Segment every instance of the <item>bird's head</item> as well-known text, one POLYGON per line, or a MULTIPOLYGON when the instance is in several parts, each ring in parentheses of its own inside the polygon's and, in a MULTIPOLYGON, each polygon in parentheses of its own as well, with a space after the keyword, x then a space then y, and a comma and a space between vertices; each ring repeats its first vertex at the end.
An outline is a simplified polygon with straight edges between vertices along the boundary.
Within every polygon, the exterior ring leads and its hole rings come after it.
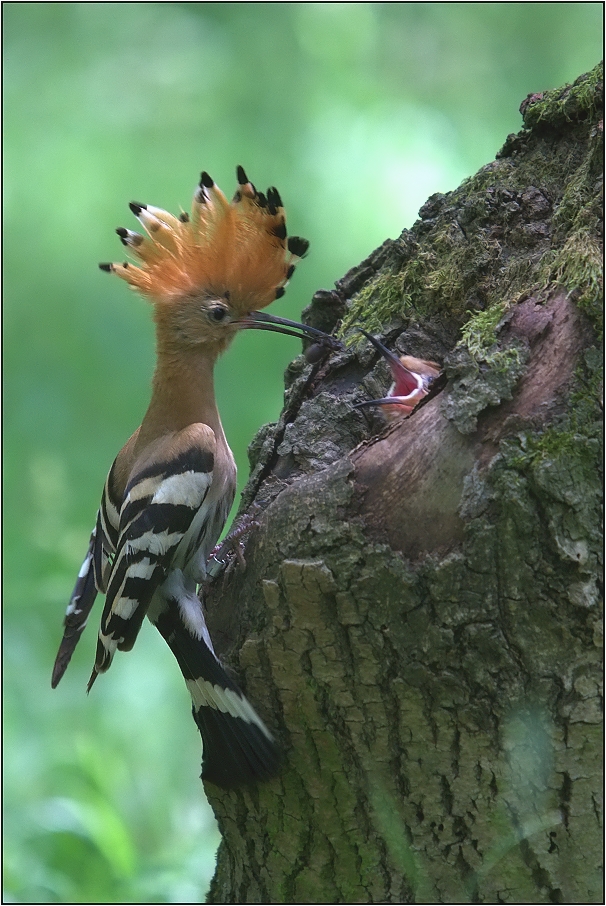
POLYGON ((389 363, 393 379, 393 383, 386 397, 380 399, 365 401, 356 405, 355 409, 370 406, 380 406, 387 418, 391 420, 411 413, 418 404, 428 393, 433 383, 440 374, 440 367, 437 363, 408 356, 398 357, 373 336, 361 328, 358 328, 389 363))
POLYGON ((238 188, 230 203, 207 173, 203 172, 193 197, 191 214, 184 212, 176 216, 153 206, 132 202, 130 208, 145 229, 146 235, 123 228, 116 231, 137 262, 101 264, 101 269, 117 275, 152 303, 159 334, 173 344, 205 349, 217 353, 223 351, 239 329, 258 328, 317 339, 322 333, 306 326, 265 314, 261 310, 282 296, 298 262, 307 252, 309 241, 295 236, 287 237, 284 207, 278 191, 271 187, 266 194, 258 192, 239 165, 237 169, 238 188))

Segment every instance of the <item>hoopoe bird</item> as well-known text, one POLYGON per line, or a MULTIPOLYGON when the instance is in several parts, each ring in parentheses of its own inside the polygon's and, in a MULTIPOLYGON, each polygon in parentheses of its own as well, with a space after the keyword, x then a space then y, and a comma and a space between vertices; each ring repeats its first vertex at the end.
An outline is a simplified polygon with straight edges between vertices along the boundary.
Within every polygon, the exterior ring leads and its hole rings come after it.
POLYGON ((355 408, 359 408, 371 406, 381 406, 386 417, 391 421, 404 415, 409 415, 423 398, 427 396, 432 386, 441 373, 440 367, 437 363, 420 359, 410 356, 397 356, 384 346, 378 339, 367 332, 362 327, 356 328, 365 336, 387 361, 391 370, 393 381, 386 397, 380 399, 366 401, 356 404, 355 408))
POLYGON ((157 359, 150 403, 142 423, 118 454, 105 482, 96 524, 66 612, 63 637, 51 676, 53 689, 60 682, 81 635, 98 592, 105 595, 94 666, 88 685, 89 692, 98 675, 108 670, 116 650, 131 650, 146 614, 174 653, 192 698, 193 715, 203 741, 202 779, 226 788, 270 778, 278 772, 281 755, 271 733, 217 659, 196 590, 206 576, 206 562, 224 526, 234 498, 237 468, 224 434, 213 391, 213 365, 240 328, 259 328, 337 344, 320 331, 259 311, 284 294, 284 288, 309 246, 306 239, 287 236, 284 208, 277 189, 258 193, 241 167, 237 168, 238 188, 231 203, 205 171, 194 194, 191 214, 173 215, 156 207, 132 202, 130 207, 148 235, 121 228, 115 231, 138 263, 100 264, 101 269, 120 277, 152 303, 156 330, 157 359))

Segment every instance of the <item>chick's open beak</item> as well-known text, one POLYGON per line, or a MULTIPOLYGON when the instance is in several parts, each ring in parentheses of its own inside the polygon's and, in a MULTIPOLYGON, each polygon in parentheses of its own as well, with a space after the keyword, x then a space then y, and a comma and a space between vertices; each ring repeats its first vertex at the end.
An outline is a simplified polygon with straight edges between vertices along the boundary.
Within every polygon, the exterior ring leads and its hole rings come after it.
POLYGON ((393 383, 386 397, 380 399, 365 401, 355 405, 354 408, 361 408, 371 406, 386 406, 385 412, 389 416, 394 417, 411 413, 420 401, 427 395, 432 384, 440 373, 439 366, 435 363, 404 356, 399 358, 373 336, 361 328, 356 328, 364 335, 389 363, 393 379, 393 383))

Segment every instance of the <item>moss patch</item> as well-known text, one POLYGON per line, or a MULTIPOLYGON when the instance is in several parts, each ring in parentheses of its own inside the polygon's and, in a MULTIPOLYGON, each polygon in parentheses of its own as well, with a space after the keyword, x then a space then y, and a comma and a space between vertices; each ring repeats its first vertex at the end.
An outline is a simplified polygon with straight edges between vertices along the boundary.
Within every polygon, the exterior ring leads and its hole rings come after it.
POLYGON ((338 335, 345 340, 346 345, 355 346, 363 339, 362 335, 351 329, 360 324, 370 333, 382 333, 386 323, 397 313, 401 318, 413 309, 411 294, 405 291, 405 272, 401 273, 384 273, 376 277, 361 290, 354 298, 343 321, 338 335))
POLYGON ((599 336, 603 337, 603 300, 604 296, 603 279, 603 249, 601 243, 584 229, 570 235, 560 250, 547 260, 545 270, 546 283, 554 283, 562 286, 573 295, 575 302, 591 319, 599 336))
POLYGON ((471 355, 478 359, 483 358, 496 341, 496 335, 497 327, 507 307, 507 303, 501 301, 485 311, 477 313, 463 326, 458 346, 466 346, 471 355))
POLYGON ((554 90, 528 96, 521 106, 524 123, 527 129, 538 129, 548 127, 560 129, 580 120, 586 120, 592 123, 598 121, 602 115, 603 101, 603 61, 590 72, 582 75, 572 84, 554 90))
POLYGON ((523 294, 554 284, 565 286, 601 331, 602 255, 598 226, 601 216, 603 193, 601 174, 603 128, 600 123, 603 92, 603 68, 602 64, 571 85, 552 92, 530 96, 522 105, 525 126, 500 155, 452 193, 433 195, 419 212, 420 219, 393 244, 403 252, 391 256, 369 282, 349 298, 339 334, 349 346, 359 343, 359 335, 352 330, 357 323, 376 335, 424 318, 457 324, 465 331, 466 320, 490 311, 489 320, 475 322, 460 336, 465 346, 478 341, 478 330, 484 330, 523 294))

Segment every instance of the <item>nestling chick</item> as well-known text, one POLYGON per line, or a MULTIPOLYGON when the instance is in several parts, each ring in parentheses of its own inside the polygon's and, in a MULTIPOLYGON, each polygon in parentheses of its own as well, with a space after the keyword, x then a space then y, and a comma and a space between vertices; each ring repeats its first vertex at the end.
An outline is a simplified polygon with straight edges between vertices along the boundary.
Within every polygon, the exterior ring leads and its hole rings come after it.
POLYGON ((437 363, 420 359, 410 356, 404 356, 398 357, 373 336, 358 326, 358 329, 366 337, 388 362, 392 373, 393 381, 386 397, 380 399, 367 401, 358 404, 353 408, 359 408, 371 406, 381 406, 386 417, 391 421, 404 415, 409 415, 423 398, 428 394, 435 380, 440 374, 440 367, 437 363))

